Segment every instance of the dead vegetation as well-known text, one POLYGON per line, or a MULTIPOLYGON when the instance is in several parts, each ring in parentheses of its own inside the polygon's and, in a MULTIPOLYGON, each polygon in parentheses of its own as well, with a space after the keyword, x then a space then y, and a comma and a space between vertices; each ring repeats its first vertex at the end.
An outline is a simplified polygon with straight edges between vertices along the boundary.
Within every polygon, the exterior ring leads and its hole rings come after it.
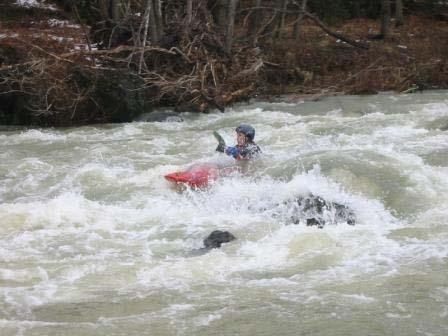
POLYGON ((276 51, 270 53, 270 60, 283 66, 284 70, 294 68, 296 73, 301 73, 304 79, 303 83, 290 85, 286 83, 278 86, 277 94, 285 93, 318 94, 324 93, 355 94, 369 94, 384 91, 409 92, 420 90, 443 88, 448 88, 448 32, 446 23, 435 21, 431 18, 413 15, 408 17, 405 25, 391 28, 390 36, 385 40, 374 40, 371 33, 379 30, 379 23, 373 20, 365 19, 357 19, 346 22, 337 29, 347 34, 362 37, 370 47, 367 51, 351 47, 342 41, 330 37, 317 30, 310 22, 306 22, 302 28, 303 42, 292 49, 287 43, 276 45, 276 51))
POLYGON ((0 64, 0 101, 8 101, 2 106, 9 106, 9 111, 19 109, 28 111, 25 123, 37 123, 47 125, 69 125, 102 122, 116 122, 130 120, 149 106, 173 106, 180 111, 186 110, 204 112, 216 107, 223 111, 225 106, 236 100, 249 97, 255 88, 256 77, 260 67, 252 48, 239 47, 233 55, 226 53, 224 45, 225 36, 212 28, 211 16, 204 8, 198 7, 192 14, 192 24, 187 31, 180 20, 169 36, 175 42, 163 48, 163 40, 157 47, 146 43, 148 31, 147 20, 141 20, 137 38, 134 43, 96 51, 80 32, 75 36, 71 36, 71 28, 57 27, 49 31, 47 22, 25 30, 8 28, 8 34, 0 42, 4 51, 10 48, 18 57, 5 56, 0 64))

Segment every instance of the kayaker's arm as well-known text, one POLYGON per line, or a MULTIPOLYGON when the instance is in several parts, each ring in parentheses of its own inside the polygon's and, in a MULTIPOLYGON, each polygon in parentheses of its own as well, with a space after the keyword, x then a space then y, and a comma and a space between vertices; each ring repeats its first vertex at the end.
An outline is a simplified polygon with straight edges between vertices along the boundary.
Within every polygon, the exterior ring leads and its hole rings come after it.
POLYGON ((225 142, 218 132, 214 131, 213 133, 218 142, 218 147, 217 145, 216 151, 224 153, 232 157, 237 160, 248 160, 253 158, 257 156, 261 151, 259 147, 251 140, 244 145, 230 146, 226 146, 225 142))
POLYGON ((225 153, 230 156, 234 157, 235 159, 239 159, 241 151, 238 147, 234 146, 236 147, 226 147, 225 149, 225 153))
POLYGON ((261 152, 260 148, 254 143, 250 143, 252 144, 249 144, 244 147, 234 146, 236 147, 226 147, 225 149, 225 153, 230 156, 238 160, 248 160, 254 158, 256 158, 261 152))

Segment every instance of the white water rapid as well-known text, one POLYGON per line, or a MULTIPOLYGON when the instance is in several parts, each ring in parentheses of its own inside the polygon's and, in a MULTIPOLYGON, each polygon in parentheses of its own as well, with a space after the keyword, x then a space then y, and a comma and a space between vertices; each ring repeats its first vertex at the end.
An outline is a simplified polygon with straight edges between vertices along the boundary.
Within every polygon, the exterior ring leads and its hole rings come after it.
POLYGON ((420 94, 334 97, 315 102, 256 102, 236 106, 225 113, 183 114, 183 122, 135 123, 62 129, 25 129, 4 127, 0 129, 0 335, 137 335, 448 335, 448 130, 448 92, 440 91, 420 94), (234 128, 242 122, 252 124, 256 130, 256 141, 263 150, 263 158, 253 163, 248 174, 221 178, 208 190, 175 192, 163 177, 167 173, 184 169, 194 162, 229 160, 215 151, 216 143, 211 131, 218 130, 228 143, 234 143, 234 128), (309 193, 346 206, 356 215, 356 225, 332 222, 322 228, 290 223, 279 205, 309 193), (217 229, 230 231, 238 239, 206 253, 195 253, 209 233, 217 229))

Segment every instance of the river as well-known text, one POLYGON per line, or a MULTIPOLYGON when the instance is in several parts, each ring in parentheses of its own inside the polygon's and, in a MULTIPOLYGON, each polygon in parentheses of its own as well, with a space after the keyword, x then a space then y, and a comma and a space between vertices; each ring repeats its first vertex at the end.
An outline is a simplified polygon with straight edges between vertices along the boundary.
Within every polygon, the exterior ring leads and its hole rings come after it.
POLYGON ((448 335, 448 131, 440 130, 448 125, 448 91, 435 91, 420 94, 331 97, 315 102, 291 101, 287 98, 276 102, 255 102, 238 105, 224 113, 198 114, 184 113, 183 122, 147 123, 141 122, 62 129, 30 129, 3 127, 0 131, 0 335, 408 335, 448 335), (215 150, 216 142, 211 131, 218 130, 229 144, 235 142, 234 129, 241 122, 253 124, 263 154, 246 175, 236 174, 217 180, 209 190, 175 192, 162 175, 185 168, 197 161, 230 160, 215 150), (345 205, 356 214, 356 224, 330 223, 323 228, 301 224, 293 225, 284 217, 271 211, 273 206, 308 193, 345 205), (231 231, 238 239, 208 253, 195 253, 208 233, 217 229, 231 231))

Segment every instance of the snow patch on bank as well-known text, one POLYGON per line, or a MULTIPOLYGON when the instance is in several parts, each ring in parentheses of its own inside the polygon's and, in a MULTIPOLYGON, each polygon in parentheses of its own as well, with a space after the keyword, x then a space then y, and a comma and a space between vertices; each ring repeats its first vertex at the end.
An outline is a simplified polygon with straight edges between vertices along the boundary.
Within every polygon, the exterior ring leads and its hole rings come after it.
POLYGON ((37 7, 41 4, 35 0, 17 0, 16 3, 17 5, 25 7, 37 7))
POLYGON ((54 5, 49 5, 44 2, 46 1, 30 0, 17 0, 15 4, 18 6, 24 7, 27 8, 37 8, 46 9, 54 11, 58 10, 57 9, 54 5))
POLYGON ((60 20, 52 18, 54 19, 48 19, 48 24, 52 27, 60 27, 73 28, 78 29, 82 27, 80 25, 71 23, 67 20, 60 20))
POLYGON ((17 33, 13 33, 11 34, 0 34, 0 40, 8 38, 17 38, 19 35, 17 33))

